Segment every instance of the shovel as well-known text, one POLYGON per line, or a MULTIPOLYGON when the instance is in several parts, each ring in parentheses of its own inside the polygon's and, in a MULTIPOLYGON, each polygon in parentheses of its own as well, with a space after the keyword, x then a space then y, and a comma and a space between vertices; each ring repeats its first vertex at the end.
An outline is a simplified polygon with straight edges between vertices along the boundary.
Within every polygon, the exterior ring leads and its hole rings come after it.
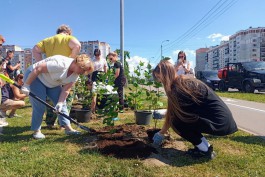
MULTIPOLYGON (((29 95, 30 96, 37 100, 43 104, 50 108, 54 111, 56 111, 56 113, 64 117, 69 120, 71 120, 69 121, 75 124, 82 129, 88 132, 91 132, 89 128, 83 125, 81 125, 75 120, 69 116, 61 112, 57 112, 55 108, 34 94, 30 92, 29 95)), ((20 90, 21 88, 21 86, 17 85, 13 80, 7 77, 4 74, 0 74, 0 78, 7 82, 8 83, 9 83, 19 88, 20 90)))

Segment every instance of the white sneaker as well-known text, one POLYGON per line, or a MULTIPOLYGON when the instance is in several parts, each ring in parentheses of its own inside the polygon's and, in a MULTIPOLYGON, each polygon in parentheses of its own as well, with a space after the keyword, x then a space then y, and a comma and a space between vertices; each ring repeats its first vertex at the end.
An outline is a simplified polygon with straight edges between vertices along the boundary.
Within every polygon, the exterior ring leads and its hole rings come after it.
POLYGON ((34 133, 33 136, 34 139, 44 139, 45 137, 45 135, 40 132, 36 132, 38 133, 34 133))
POLYGON ((7 123, 6 118, 0 118, 0 125, 1 127, 6 126, 8 126, 8 121, 7 123))

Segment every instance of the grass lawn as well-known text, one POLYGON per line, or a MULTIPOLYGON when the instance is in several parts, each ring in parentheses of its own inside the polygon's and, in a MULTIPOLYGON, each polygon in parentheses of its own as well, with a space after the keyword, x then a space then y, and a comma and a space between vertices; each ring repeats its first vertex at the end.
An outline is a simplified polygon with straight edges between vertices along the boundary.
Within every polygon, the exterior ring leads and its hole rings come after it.
MULTIPOLYGON (((89 135, 85 132, 80 136, 65 136, 63 130, 53 130, 43 129, 43 133, 47 136, 45 140, 34 140, 30 131, 31 109, 28 103, 27 106, 16 112, 24 117, 8 119, 9 126, 4 128, 4 135, 0 135, 0 176, 71 176, 79 177, 88 176, 118 176, 122 177, 131 176, 141 176, 145 177, 162 176, 217 176, 265 176, 264 164, 265 160, 265 142, 264 140, 241 131, 226 137, 207 137, 213 145, 218 155, 213 161, 195 160, 183 155, 173 157, 172 165, 159 167, 146 166, 140 159, 119 159, 104 156, 97 152, 84 149, 86 140, 89 135)), ((117 124, 134 123, 133 111, 127 111, 119 116, 121 119, 117 124)), ((102 120, 96 120, 85 124, 90 127, 95 128, 102 126, 102 120)), ((188 148, 192 145, 174 134, 173 139, 183 142, 188 148)), ((164 121, 159 121, 160 127, 164 121)), ((152 128, 154 124, 149 126, 152 128)))
POLYGON ((260 93, 250 93, 236 92, 238 91, 234 92, 221 92, 217 91, 216 93, 221 97, 225 97, 239 99, 243 100, 252 101, 263 103, 265 103, 265 98, 264 94, 260 93))

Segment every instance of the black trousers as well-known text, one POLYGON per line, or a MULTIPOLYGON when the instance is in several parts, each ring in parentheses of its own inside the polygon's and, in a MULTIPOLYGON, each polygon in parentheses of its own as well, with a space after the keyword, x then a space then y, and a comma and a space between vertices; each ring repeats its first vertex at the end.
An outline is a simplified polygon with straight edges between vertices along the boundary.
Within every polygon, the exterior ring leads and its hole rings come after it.
POLYGON ((123 90, 123 85, 116 86, 117 88, 117 90, 119 98, 119 109, 122 110, 124 109, 124 105, 123 90))
POLYGON ((190 142, 195 146, 200 144, 202 142, 201 138, 203 137, 201 129, 202 128, 200 123, 186 123, 179 120, 177 121, 173 121, 172 125, 172 129, 179 135, 183 138, 190 142))
POLYGON ((123 92, 123 88, 125 84, 126 81, 120 80, 115 80, 115 86, 113 87, 117 88, 117 90, 119 98, 119 109, 122 110, 124 109, 124 103, 123 92))

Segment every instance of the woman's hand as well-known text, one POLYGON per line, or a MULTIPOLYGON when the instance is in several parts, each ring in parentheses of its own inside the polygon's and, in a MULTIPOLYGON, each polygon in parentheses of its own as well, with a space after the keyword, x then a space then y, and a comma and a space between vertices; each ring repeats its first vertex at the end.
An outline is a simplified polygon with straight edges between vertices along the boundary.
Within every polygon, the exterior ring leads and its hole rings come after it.
POLYGON ((28 96, 30 92, 30 85, 26 84, 24 84, 21 88, 22 93, 23 93, 28 96))
POLYGON ((164 139, 164 135, 159 132, 155 133, 155 134, 153 138, 153 145, 154 147, 158 147, 161 146, 162 143, 164 139))
POLYGON ((58 102, 55 107, 55 112, 57 113, 61 112, 64 105, 64 102, 58 102))

